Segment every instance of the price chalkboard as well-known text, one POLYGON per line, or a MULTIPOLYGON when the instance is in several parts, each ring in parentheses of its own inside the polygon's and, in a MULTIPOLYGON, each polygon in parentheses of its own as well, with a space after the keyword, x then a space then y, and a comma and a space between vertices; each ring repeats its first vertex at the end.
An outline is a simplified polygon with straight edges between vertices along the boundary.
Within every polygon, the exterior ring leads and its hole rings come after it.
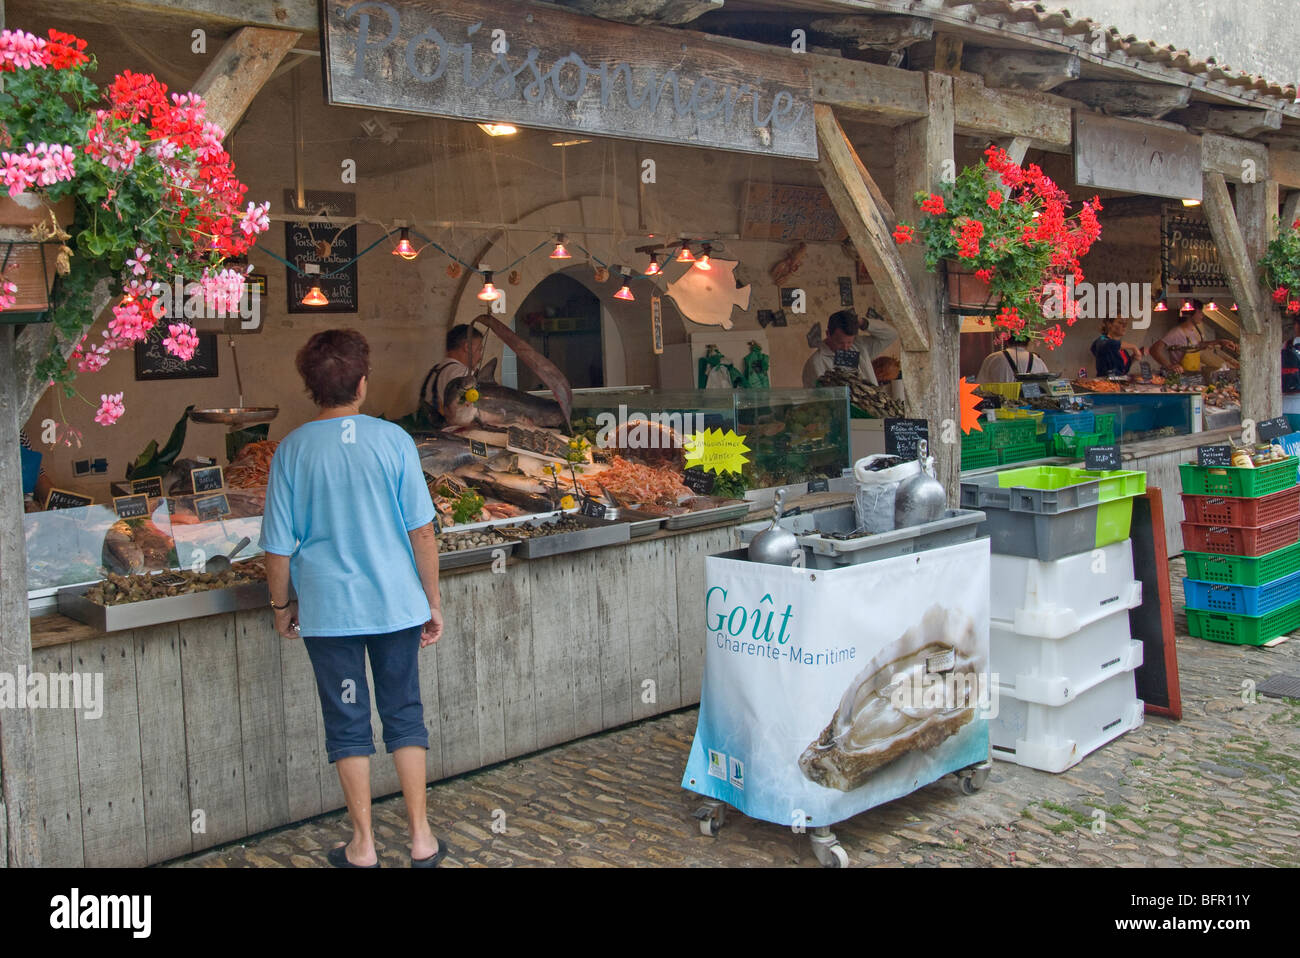
POLYGON ((355 215, 355 196, 350 193, 310 191, 305 192, 306 207, 302 210, 297 207, 295 191, 285 190, 286 209, 290 214, 303 216, 302 220, 285 223, 285 258, 291 261, 295 268, 286 267, 287 309, 289 313, 356 313, 358 309, 358 267, 355 261, 358 251, 355 225, 341 230, 338 225, 322 221, 309 221, 312 216, 350 217, 355 215), (321 306, 302 305, 302 299, 317 285, 328 300, 328 304, 321 306), (320 270, 316 275, 299 272, 306 264, 317 264, 320 270))
POLYGON ((115 513, 120 519, 142 517, 149 515, 148 498, 145 494, 114 497, 112 501, 115 513))
POLYGON ((593 518, 602 519, 606 517, 607 509, 605 505, 589 497, 584 497, 580 507, 580 514, 593 518))
POLYGON ((1021 385, 1021 394, 1023 398, 1037 398, 1043 395, 1041 383, 1035 382, 1023 382, 1021 385))
POLYGON ((1197 447, 1197 465, 1203 467, 1226 467, 1231 466, 1231 459, 1232 447, 1228 445, 1207 445, 1197 447))
POLYGON ((1261 442, 1270 442, 1293 432, 1288 421, 1285 417, 1278 417, 1258 423, 1257 432, 1261 442))
POLYGON ((700 495, 707 495, 712 492, 716 478, 716 474, 710 473, 699 467, 690 467, 685 470, 683 481, 685 486, 700 495))
POLYGON ((1147 381, 1151 380, 1153 375, 1151 364, 1147 361, 1142 361, 1139 366, 1141 378, 1147 381))
POLYGON ((154 498, 162 497, 162 482, 161 477, 151 477, 149 478, 133 480, 131 483, 130 488, 132 495, 142 494, 154 498))
POLYGON ((826 478, 820 478, 809 481, 807 491, 809 494, 829 491, 829 480, 826 478))
POLYGON ((476 440, 470 440, 470 450, 472 455, 482 458, 487 458, 487 447, 485 442, 476 440))
POLYGON ((1116 444, 1090 446, 1085 452, 1085 469, 1089 471, 1104 471, 1117 470, 1121 468, 1120 447, 1116 444))
POLYGON ((921 440, 928 440, 928 420, 919 418, 884 418, 885 443, 885 454, 898 456, 906 460, 912 460, 918 458, 917 443, 921 440))
POLYGON ((861 355, 859 350, 836 350, 834 353, 834 366, 855 369, 859 368, 861 355))
POLYGON ((195 493, 213 492, 224 488, 224 479, 222 466, 212 466, 191 470, 192 485, 195 493))
POLYGON ((195 512, 200 522, 210 521, 230 514, 231 510, 226 495, 222 494, 194 500, 194 506, 195 512))
POLYGON ((51 490, 46 499, 45 510, 77 508, 92 505, 94 501, 92 497, 84 496, 65 490, 55 489, 51 490))

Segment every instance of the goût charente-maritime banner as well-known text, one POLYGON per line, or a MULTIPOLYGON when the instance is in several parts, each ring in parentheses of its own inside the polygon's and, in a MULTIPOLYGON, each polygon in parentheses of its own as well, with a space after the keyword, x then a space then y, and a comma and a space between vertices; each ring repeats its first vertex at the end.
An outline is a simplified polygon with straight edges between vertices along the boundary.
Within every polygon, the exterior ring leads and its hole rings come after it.
POLYGON ((351 3, 325 0, 323 15, 325 70, 328 103, 563 131, 814 160, 817 156, 810 74, 797 53, 775 54, 667 28, 625 25, 586 17, 527 2, 372 0, 351 3))

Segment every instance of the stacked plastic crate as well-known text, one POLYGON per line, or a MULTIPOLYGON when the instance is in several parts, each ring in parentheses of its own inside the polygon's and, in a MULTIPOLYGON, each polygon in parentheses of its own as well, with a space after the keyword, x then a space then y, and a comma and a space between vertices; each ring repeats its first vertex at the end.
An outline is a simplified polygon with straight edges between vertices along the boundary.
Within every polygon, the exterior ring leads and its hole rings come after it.
POLYGON ((992 551, 990 669, 998 694, 997 715, 989 719, 993 757, 1052 772, 1062 772, 1107 742, 1142 724, 1144 704, 1137 696, 1134 671, 1142 662, 1142 643, 1131 638, 1128 611, 1142 602, 1141 585, 1134 576, 1130 531, 1133 497, 1145 491, 1144 472, 1089 472, 1071 468, 1035 467, 1008 471, 961 482, 961 507, 984 510, 992 551))
POLYGON ((1116 415, 1112 413, 1097 414, 1089 411, 1049 413, 1044 418, 1045 430, 1049 437, 1052 455, 1083 459, 1087 449, 1099 445, 1109 445, 1115 441, 1114 426, 1116 415))
POLYGON ((1300 488, 1297 484, 1297 458, 1290 458, 1254 468, 1181 465, 1184 515, 1182 526, 1188 577, 1183 581, 1189 635, 1204 639, 1242 645, 1260 645, 1300 628, 1300 488))

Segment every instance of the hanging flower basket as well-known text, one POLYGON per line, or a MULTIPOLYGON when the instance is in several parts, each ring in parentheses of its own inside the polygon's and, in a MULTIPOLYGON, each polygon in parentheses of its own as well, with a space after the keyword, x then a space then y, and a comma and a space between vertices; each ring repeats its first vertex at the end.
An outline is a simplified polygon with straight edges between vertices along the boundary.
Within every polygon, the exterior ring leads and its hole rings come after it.
POLYGON ((959 261, 945 260, 943 264, 947 287, 947 294, 950 311, 962 315, 985 316, 997 316, 1000 296, 992 291, 989 283, 959 261))

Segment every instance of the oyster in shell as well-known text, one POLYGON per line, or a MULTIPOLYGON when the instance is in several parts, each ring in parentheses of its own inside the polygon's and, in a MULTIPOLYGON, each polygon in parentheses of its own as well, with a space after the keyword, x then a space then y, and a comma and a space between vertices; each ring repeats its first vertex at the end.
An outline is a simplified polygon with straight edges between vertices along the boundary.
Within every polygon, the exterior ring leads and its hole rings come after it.
POLYGON ((986 670, 986 654, 980 649, 972 619, 964 612, 933 606, 896 641, 884 647, 859 674, 845 692, 826 729, 803 751, 798 763, 807 778, 825 787, 846 791, 862 786, 875 771, 907 753, 936 747, 973 719, 975 708, 971 702, 922 703, 914 694, 895 695, 900 685, 919 689, 927 669, 941 669, 944 677, 954 673, 967 689, 975 690, 979 675, 986 670), (952 704, 963 704, 968 707, 947 708, 952 704))

